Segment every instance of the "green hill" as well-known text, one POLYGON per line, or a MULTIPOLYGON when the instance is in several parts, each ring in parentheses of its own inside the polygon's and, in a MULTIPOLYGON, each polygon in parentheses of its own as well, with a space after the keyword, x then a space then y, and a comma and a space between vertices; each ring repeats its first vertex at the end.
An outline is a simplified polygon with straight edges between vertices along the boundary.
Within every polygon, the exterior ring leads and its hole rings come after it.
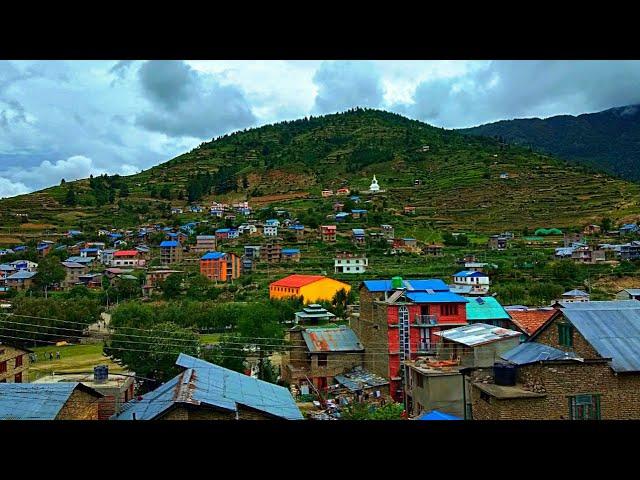
POLYGON ((639 186, 517 146, 507 145, 496 140, 438 128, 394 114, 377 110, 354 109, 348 112, 275 124, 223 136, 148 170, 132 176, 87 179, 0 201, 0 211, 6 236, 16 229, 23 230, 16 213, 27 213, 30 227, 34 229, 107 226, 132 227, 141 222, 160 220, 169 216, 169 205, 187 205, 190 200, 204 204, 212 200, 248 199, 255 206, 276 204, 301 212, 336 200, 320 200, 320 190, 345 185, 355 191, 367 189, 374 173, 386 192, 376 196, 370 208, 385 219, 401 218, 403 205, 417 206, 416 215, 409 220, 413 225, 439 229, 489 232, 545 226, 567 227, 599 220, 606 215, 614 219, 626 219, 639 213, 639 186), (422 180, 422 185, 414 187, 414 180, 422 180), (509 178, 499 178, 506 172, 509 178))
POLYGON ((510 143, 532 147, 537 150, 579 163, 589 165, 633 181, 640 181, 640 104, 610 109, 600 112, 575 116, 564 115, 541 119, 537 118, 506 120, 461 130, 464 133, 494 137, 501 137, 510 143))

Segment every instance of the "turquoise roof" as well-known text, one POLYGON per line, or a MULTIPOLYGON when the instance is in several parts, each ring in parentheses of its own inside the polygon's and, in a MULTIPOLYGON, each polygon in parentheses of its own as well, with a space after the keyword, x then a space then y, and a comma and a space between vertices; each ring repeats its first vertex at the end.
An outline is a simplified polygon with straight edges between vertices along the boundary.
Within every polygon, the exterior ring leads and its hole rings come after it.
POLYGON ((497 319, 503 319, 508 320, 510 316, 499 302, 493 297, 477 297, 470 299, 466 306, 467 316, 467 320, 470 322, 497 319))

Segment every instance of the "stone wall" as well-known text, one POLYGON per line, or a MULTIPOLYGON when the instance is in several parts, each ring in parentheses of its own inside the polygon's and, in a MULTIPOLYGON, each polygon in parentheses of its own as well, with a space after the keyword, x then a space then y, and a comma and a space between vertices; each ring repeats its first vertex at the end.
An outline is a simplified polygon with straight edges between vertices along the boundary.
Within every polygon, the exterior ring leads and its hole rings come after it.
POLYGON ((99 416, 99 404, 100 398, 83 390, 76 388, 60 411, 56 417, 56 420, 98 420, 99 416))

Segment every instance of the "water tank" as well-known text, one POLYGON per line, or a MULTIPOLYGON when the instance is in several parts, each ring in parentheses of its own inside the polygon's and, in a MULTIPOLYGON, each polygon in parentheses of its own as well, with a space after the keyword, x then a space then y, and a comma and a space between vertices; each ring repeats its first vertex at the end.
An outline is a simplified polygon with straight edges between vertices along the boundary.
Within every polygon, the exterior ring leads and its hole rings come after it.
POLYGON ((103 383, 107 381, 108 377, 108 366, 106 365, 100 365, 95 367, 94 368, 94 379, 95 383, 103 383))
POLYGON ((403 288, 403 282, 402 277, 397 276, 393 276, 391 280, 391 288, 394 289, 399 289, 403 288))
POLYGON ((517 368, 515 365, 508 364, 502 363, 495 363, 493 367, 494 381, 496 385, 505 386, 512 386, 516 384, 517 368))

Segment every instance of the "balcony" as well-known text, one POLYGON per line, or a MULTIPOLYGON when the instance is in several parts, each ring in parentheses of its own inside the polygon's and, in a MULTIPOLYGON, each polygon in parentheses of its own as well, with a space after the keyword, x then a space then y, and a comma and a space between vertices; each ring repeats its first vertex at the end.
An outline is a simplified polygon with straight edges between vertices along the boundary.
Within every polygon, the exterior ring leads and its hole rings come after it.
POLYGON ((427 342, 420 342, 418 345, 417 353, 422 354, 437 354, 436 349, 435 344, 434 344, 427 342))
POLYGON ((415 321, 414 326, 423 327, 432 327, 437 325, 437 319, 436 315, 415 315, 415 321))

